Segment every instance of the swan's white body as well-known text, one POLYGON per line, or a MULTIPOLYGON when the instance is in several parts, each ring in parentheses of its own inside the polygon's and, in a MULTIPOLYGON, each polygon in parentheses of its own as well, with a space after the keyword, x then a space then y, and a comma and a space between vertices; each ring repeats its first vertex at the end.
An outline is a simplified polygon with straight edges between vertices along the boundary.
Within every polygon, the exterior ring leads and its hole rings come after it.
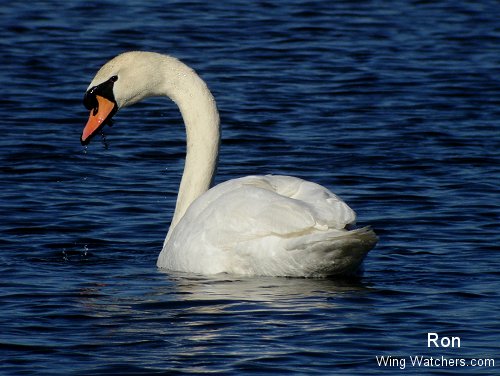
POLYGON ((376 234, 369 228, 350 230, 346 228, 355 223, 355 213, 341 200, 327 189, 319 185, 289 176, 252 176, 231 180, 210 188, 215 174, 220 140, 219 117, 215 102, 206 85, 193 70, 175 58, 150 52, 130 52, 118 56, 102 67, 88 88, 94 87, 115 76, 113 92, 117 109, 151 96, 168 96, 178 105, 185 123, 187 136, 187 148, 185 168, 181 182, 174 216, 157 263, 158 267, 203 274, 227 273, 245 275, 290 276, 319 277, 353 273, 377 242, 376 234))

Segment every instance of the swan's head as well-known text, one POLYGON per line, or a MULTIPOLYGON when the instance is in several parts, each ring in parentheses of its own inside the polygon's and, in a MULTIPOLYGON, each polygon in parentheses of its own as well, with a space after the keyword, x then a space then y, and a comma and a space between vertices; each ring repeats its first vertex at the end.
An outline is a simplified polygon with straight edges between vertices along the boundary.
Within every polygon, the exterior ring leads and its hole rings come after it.
POLYGON ((155 53, 134 51, 119 55, 108 62, 99 70, 86 91, 83 102, 85 106, 90 112, 89 118, 81 137, 81 143, 84 145, 88 144, 93 136, 98 133, 101 128, 109 122, 113 116, 120 108, 131 105, 149 96, 157 95, 159 82, 158 73, 158 66, 163 56, 155 53))

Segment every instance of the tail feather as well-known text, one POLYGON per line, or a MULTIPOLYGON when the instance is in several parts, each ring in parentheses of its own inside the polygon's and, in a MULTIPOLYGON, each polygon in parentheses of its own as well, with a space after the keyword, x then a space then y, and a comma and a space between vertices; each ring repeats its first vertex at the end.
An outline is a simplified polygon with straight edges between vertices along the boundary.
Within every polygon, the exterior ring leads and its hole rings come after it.
POLYGON ((362 228, 349 231, 342 231, 336 230, 311 234, 292 241, 287 247, 288 251, 294 253, 294 258, 298 264, 302 266, 305 275, 311 277, 321 277, 337 275, 347 275, 355 273, 361 264, 367 254, 376 244, 378 239, 374 231, 369 227, 362 228))

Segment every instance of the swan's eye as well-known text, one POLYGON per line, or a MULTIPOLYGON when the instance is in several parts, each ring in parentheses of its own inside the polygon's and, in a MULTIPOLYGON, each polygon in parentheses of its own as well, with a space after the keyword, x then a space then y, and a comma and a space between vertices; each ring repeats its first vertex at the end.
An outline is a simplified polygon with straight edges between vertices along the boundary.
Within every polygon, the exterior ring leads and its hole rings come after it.
POLYGON ((88 110, 93 110, 91 109, 97 110, 98 102, 96 96, 100 96, 105 98, 111 101, 116 103, 114 97, 113 88, 114 82, 118 81, 118 76, 114 75, 106 81, 98 85, 91 88, 85 93, 83 102, 85 106, 88 110))
POLYGON ((94 87, 89 90, 89 91, 85 93, 83 102, 85 107, 89 110, 94 109, 97 107, 97 101, 95 92, 97 88, 98 87, 94 87))

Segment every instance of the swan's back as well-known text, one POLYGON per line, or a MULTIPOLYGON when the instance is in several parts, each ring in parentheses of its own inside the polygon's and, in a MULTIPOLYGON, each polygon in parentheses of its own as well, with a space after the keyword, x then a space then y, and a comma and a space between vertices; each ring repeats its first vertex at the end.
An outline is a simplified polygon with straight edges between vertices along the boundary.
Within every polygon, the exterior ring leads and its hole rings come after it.
POLYGON ((212 188, 193 202, 177 226, 170 231, 158 260, 158 266, 176 270, 196 272, 204 274, 214 274, 222 272, 249 275, 300 276, 321 276, 350 273, 356 270, 366 254, 376 243, 376 235, 369 229, 347 230, 346 226, 354 224, 356 219, 354 211, 331 191, 317 184, 293 177, 268 175, 264 176, 251 176, 227 181, 212 188))

